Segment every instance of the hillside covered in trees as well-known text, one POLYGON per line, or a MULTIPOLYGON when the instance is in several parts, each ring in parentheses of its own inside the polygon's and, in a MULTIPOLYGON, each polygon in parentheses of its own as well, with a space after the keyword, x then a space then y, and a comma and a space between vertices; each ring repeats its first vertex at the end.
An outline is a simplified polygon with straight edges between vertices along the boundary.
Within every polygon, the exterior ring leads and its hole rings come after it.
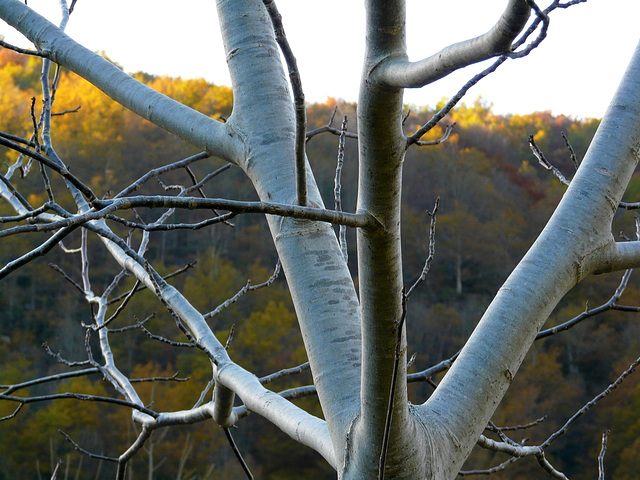
MULTIPOLYGON (((409 354, 416 354, 411 372, 420 371, 456 354, 496 291, 543 227, 566 188, 538 163, 527 142, 530 134, 547 157, 569 179, 575 170, 563 133, 581 159, 599 121, 540 112, 523 115, 496 115, 484 100, 460 106, 446 121, 456 125, 445 143, 411 149, 407 154, 403 198, 403 247, 407 285, 420 276, 429 247, 429 212, 439 197, 435 243, 436 255, 425 283, 411 296, 407 318, 409 354)), ((544 419, 514 436, 537 443, 559 428, 578 409, 605 388, 637 356, 640 328, 633 313, 609 311, 535 344, 492 422, 499 426, 526 425, 544 419)), ((79 279, 80 263, 60 248, 0 281, 0 384, 7 385, 68 370, 58 359, 72 361, 85 355, 83 323, 92 313, 70 280, 79 279)), ((154 167, 197 153, 193 148, 127 111, 78 77, 63 72, 55 100, 54 141, 58 152, 76 176, 86 179, 97 194, 108 196, 154 167)), ((59 429, 89 452, 116 457, 137 436, 126 408, 68 400, 29 405, 14 418, 0 423, 0 480, 49 477, 58 458, 64 461, 65 478, 100 478, 106 462, 79 454, 59 429)), ((278 260, 263 216, 247 215, 202 229, 152 233, 149 256, 164 274, 186 269, 170 279, 200 311, 213 311, 248 284, 258 285, 271 277, 278 260)), ((132 378, 177 377, 170 381, 145 382, 146 402, 172 411, 195 404, 209 381, 210 365, 188 348, 177 348, 150 337, 150 333, 171 337, 174 324, 167 311, 159 311, 150 292, 140 291, 109 328, 122 331, 113 341, 114 351, 132 378), (145 329, 132 327, 143 321, 145 329)), ((307 361, 284 278, 278 278, 270 285, 248 293, 211 318, 212 329, 224 340, 234 331, 228 350, 249 370, 263 376, 307 361)), ((571 428, 549 453, 555 465, 575 480, 595 478, 602 430, 611 429, 606 459, 612 479, 636 479, 640 460, 639 419, 640 381, 632 377, 571 428)), ((211 423, 160 432, 131 463, 130 478, 174 479, 241 478, 241 470, 221 431, 211 423)), ((250 418, 233 433, 256 478, 333 478, 333 472, 315 452, 300 450, 285 435, 259 418, 250 418)), ((0 49, 0 130, 30 136, 32 126, 32 98, 38 96, 40 60, 0 49)), ((222 122, 231 113, 232 90, 202 81, 135 74, 136 79, 222 122)), ((548 321, 548 326, 558 325, 609 300, 619 286, 621 273, 590 278, 571 292, 548 321)), ((308 139, 307 152, 326 204, 333 205, 338 137, 321 132, 308 139)), ((332 99, 308 107, 309 132, 331 123, 335 130, 346 115, 350 131, 355 131, 356 105, 332 99)), ((251 186, 240 170, 230 166, 203 187, 210 197, 255 200, 251 186)), ((30 395, 69 391, 117 396, 96 374, 28 389, 30 395)), ((347 137, 342 174, 342 207, 354 212, 357 192, 357 140, 347 137)), ((102 252, 101 245, 89 243, 92 282, 102 290, 119 270, 102 252)), ((3 264, 47 238, 42 234, 3 237, 0 243, 0 260, 3 264)), ((497 479, 530 479, 540 474, 532 459, 523 459, 492 475, 497 479)), ((32 191, 31 204, 42 204, 42 179, 35 165, 15 181, 22 191, 32 191)), ((406 132, 415 131, 439 106, 407 107, 406 132)), ((487 469, 506 460, 497 454, 478 452, 469 459, 466 470, 487 469)), ((633 275, 619 303, 640 306, 640 287, 633 275)), ((278 380, 277 389, 309 384, 311 375, 304 373, 278 380)), ((411 384, 412 401, 421 402, 431 394, 428 381, 411 384)), ((223 163, 209 158, 192 166, 195 179, 223 163)), ((632 179, 627 198, 636 202, 640 196, 640 179, 632 179)), ((355 237, 347 232, 349 264, 355 268, 355 237)), ((320 416, 314 396, 298 400, 307 409, 320 416)), ((627 221, 614 227, 628 236, 634 236, 636 227, 627 221)), ((179 212, 175 221, 197 221, 200 214, 179 212)), ((116 293, 126 294, 135 284, 132 278, 120 284, 116 293)), ((2 149, 4 165, 14 164, 16 153, 2 149)), ((0 403, 0 417, 12 414, 16 405, 0 403)), ((77 246, 79 233, 64 240, 67 249, 77 246)), ((174 172, 162 176, 163 186, 170 190, 172 180, 174 172)), ((434 141, 445 133, 439 126, 429 133, 434 141)), ((0 217, 13 213, 0 203, 0 217)))

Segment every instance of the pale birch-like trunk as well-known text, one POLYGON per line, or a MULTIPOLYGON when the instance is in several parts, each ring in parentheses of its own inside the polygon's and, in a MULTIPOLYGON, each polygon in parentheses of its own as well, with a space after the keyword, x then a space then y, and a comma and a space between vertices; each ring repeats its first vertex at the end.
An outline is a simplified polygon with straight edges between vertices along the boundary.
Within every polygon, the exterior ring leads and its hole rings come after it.
MULTIPOLYGON (((402 253, 400 246, 400 208, 403 160, 409 141, 401 126, 403 89, 424 86, 463 66, 506 53, 529 17, 530 5, 524 0, 510 0, 501 19, 487 34, 452 46, 425 60, 408 62, 405 41, 405 6, 402 0, 367 0, 367 44, 358 109, 360 171, 357 210, 375 218, 381 227, 358 229, 358 295, 331 225, 318 221, 268 216, 268 223, 289 284, 325 421, 313 417, 261 386, 253 375, 233 363, 200 314, 189 303, 185 295, 166 284, 153 282, 153 275, 121 245, 111 240, 104 222, 92 221, 91 227, 106 238, 103 243, 118 262, 160 296, 215 358, 216 401, 194 410, 162 414, 156 419, 136 410, 133 418, 147 429, 209 418, 227 427, 239 420, 232 400, 238 394, 248 409, 268 419, 299 442, 320 452, 343 479, 378 478, 396 347, 398 323, 403 313, 402 253)), ((454 479, 504 395, 540 328, 563 295, 586 275, 640 265, 639 242, 615 243, 611 234, 611 220, 637 162, 640 149, 640 53, 639 49, 573 182, 543 233, 503 286, 450 371, 426 403, 414 407, 408 402, 406 383, 406 339, 403 333, 387 458, 386 479, 454 479)), ((233 162, 246 171, 262 201, 283 204, 296 203, 295 140, 295 115, 271 22, 261 0, 218 0, 217 4, 234 93, 233 114, 223 125, 151 90, 77 44, 17 0, 0 0, 0 17, 17 28, 55 61, 84 77, 122 105, 210 153, 233 162)), ((324 208, 311 171, 306 167, 310 207, 324 208)), ((126 378, 119 379, 116 366, 109 366, 126 397, 137 399, 126 378)), ((18 211, 22 208, 8 193, 4 196, 18 211)))

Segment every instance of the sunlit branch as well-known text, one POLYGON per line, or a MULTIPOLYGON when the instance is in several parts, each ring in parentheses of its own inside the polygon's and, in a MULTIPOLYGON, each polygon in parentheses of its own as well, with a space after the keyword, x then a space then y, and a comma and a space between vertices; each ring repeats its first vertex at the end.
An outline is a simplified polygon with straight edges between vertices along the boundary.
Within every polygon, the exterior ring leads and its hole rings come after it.
POLYGON ((419 146, 432 146, 437 145, 443 143, 448 140, 452 131, 456 124, 453 122, 445 127, 445 131, 441 137, 435 140, 425 141, 420 140, 414 143, 419 146))
POLYGON ((379 66, 375 72, 378 81, 387 87, 396 88, 418 88, 434 82, 459 69, 509 52, 515 39, 525 26, 529 18, 531 9, 526 0, 511 0, 502 16, 493 28, 484 35, 449 46, 428 58, 415 62, 411 62, 405 59, 393 58, 379 66))
POLYGON ((541 150, 537 145, 534 140, 534 136, 529 134, 529 144, 532 151, 538 160, 541 166, 547 170, 552 172, 564 185, 569 185, 570 181, 566 179, 562 173, 554 166, 548 161, 541 150))
MULTIPOLYGON (((490 66, 469 80, 447 103, 444 107, 440 110, 422 127, 417 132, 412 135, 407 137, 407 146, 414 144, 425 134, 438 124, 455 106, 461 100, 471 87, 487 76, 492 73, 503 63, 510 58, 520 58, 529 54, 532 50, 538 46, 545 36, 548 25, 548 14, 557 8, 567 8, 578 3, 582 3, 587 0, 578 0, 562 3, 556 0, 544 10, 540 12, 527 30, 513 43, 510 53, 506 53, 502 55, 490 66), (515 52, 518 48, 525 44, 528 39, 537 29, 544 18, 545 26, 542 27, 543 32, 532 43, 519 52, 515 52)), ((525 0, 521 3, 527 3, 527 10, 532 2, 525 0)))
MULTIPOLYGON (((5 185, 11 193, 20 203, 27 211, 32 212, 34 209, 28 202, 4 175, 0 174, 0 181, 5 184, 5 185)), ((24 217, 19 220, 30 218, 30 216, 24 216, 27 215, 34 215, 30 213, 28 213, 21 216, 24 217)), ((14 219, 17 217, 8 217, 8 221, 18 221, 14 219)), ((0 223, 5 223, 5 221, 1 221, 0 223)))
POLYGON ((118 468, 116 476, 116 480, 124 480, 125 467, 128 461, 143 447, 145 442, 149 439, 153 431, 152 429, 143 426, 142 430, 134 442, 118 459, 118 468))

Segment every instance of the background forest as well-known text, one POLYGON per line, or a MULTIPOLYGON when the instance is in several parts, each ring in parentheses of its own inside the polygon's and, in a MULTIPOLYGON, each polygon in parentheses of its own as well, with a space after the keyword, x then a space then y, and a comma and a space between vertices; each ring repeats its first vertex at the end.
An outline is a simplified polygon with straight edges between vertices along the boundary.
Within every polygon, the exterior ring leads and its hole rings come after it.
MULTIPOLYGON (((420 275, 427 254, 429 214, 439 196, 435 258, 426 282, 410 299, 407 321, 410 355, 415 352, 414 372, 456 354, 500 285, 542 229, 564 191, 564 185, 539 165, 526 140, 531 134, 549 159, 569 178, 574 168, 562 135, 564 131, 579 158, 584 154, 599 121, 540 112, 506 116, 493 114, 489 103, 481 100, 459 107, 447 121, 457 125, 446 143, 408 150, 403 197, 403 250, 408 284, 420 275)), ((519 433, 537 443, 561 426, 581 406, 601 391, 637 356, 640 327, 633 314, 611 311, 585 321, 570 331, 536 342, 493 420, 499 426, 524 425, 544 417, 544 421, 519 433)), ((0 384, 10 384, 67 370, 41 344, 70 361, 85 354, 83 321, 91 314, 78 290, 57 271, 79 279, 80 261, 58 248, 0 282, 0 384)), ((63 72, 53 112, 69 112, 53 118, 56 149, 76 176, 87 179, 96 193, 108 196, 118 185, 129 183, 152 168, 197 153, 190 146, 123 109, 80 78, 63 72)), ((61 478, 110 478, 110 466, 75 452, 60 430, 89 451, 115 457, 136 438, 128 409, 87 402, 60 401, 27 406, 16 418, 0 423, 0 480, 49 477, 58 458, 64 461, 61 478)), ((164 275, 188 266, 188 270, 172 279, 200 311, 212 311, 248 283, 258 284, 269 279, 278 260, 263 217, 249 214, 233 219, 233 225, 219 224, 201 230, 152 233, 149 257, 164 275)), ((168 410, 192 407, 209 380, 210 368, 205 357, 153 340, 140 329, 125 329, 139 320, 153 334, 169 336, 175 327, 168 313, 158 310, 151 294, 141 290, 111 327, 124 329, 112 347, 132 378, 170 377, 177 373, 176 381, 146 382, 146 402, 168 410)), ((212 327, 223 341, 235 327, 229 352, 244 366, 261 376, 306 362, 285 280, 279 277, 272 285, 245 295, 212 318, 212 327)), ((606 461, 612 479, 635 479, 640 468, 640 382, 633 376, 578 422, 547 454, 555 465, 574 480, 595 478, 602 430, 611 429, 606 461)), ((221 431, 211 423, 163 431, 151 439, 144 453, 132 460, 128 479, 239 479, 243 475, 221 431)), ((255 416, 242 422, 234 437, 257 479, 334 478, 335 474, 314 451, 302 449, 275 428, 255 416)), ((39 87, 40 60, 0 49, 0 130, 28 135, 33 130, 30 107, 39 87)), ((232 90, 202 81, 137 74, 133 75, 155 89, 221 121, 231 113, 232 90)), ((549 320, 548 326, 557 325, 610 299, 621 280, 620 273, 589 278, 572 290, 549 320)), ((326 132, 309 139, 308 154, 326 204, 332 205, 338 138, 326 132)), ((252 187, 241 171, 232 166, 204 188, 209 196, 255 201, 252 187)), ((331 99, 308 107, 309 131, 327 124, 335 113, 333 124, 337 129, 344 115, 355 132, 356 106, 331 99)), ((68 391, 116 396, 109 386, 95 374, 28 390, 30 395, 68 391)), ((354 211, 357 192, 357 141, 347 138, 342 176, 343 209, 354 211)), ((90 244, 93 284, 103 289, 119 270, 97 244, 90 244)), ((36 245, 44 236, 2 238, 0 263, 36 245)), ((532 479, 541 474, 530 457, 511 464, 493 479, 532 479)), ((494 467, 506 459, 485 450, 473 453, 465 469, 494 467)), ((440 107, 412 107, 404 128, 412 132, 440 107)), ((633 275, 620 303, 640 306, 640 288, 633 275)), ((16 181, 22 191, 42 192, 40 175, 31 173, 16 181)), ((414 403, 421 402, 431 394, 429 383, 415 383, 410 391, 414 403)), ((278 389, 310 383, 309 372, 279 380, 278 389)), ((632 179, 626 200, 640 200, 640 178, 632 179)), ((349 231, 349 264, 355 268, 355 240, 349 231)), ((217 165, 212 158, 193 167, 196 174, 217 165)), ((198 213, 177 212, 174 221, 198 219, 198 213)), ((614 228, 632 237, 636 226, 620 223, 614 228)), ((314 397, 298 401, 320 416, 314 397)), ((11 413, 16 405, 0 404, 0 417, 11 413)), ((131 278, 118 287, 125 294, 135 283, 131 278)), ((77 245, 79 235, 64 241, 69 249, 77 245)), ((15 153, 2 151, 3 160, 9 163, 15 153)), ((438 127, 429 134, 435 139, 443 134, 438 127)), ((12 213, 0 204, 0 216, 12 213)), ((162 178, 170 186, 171 174, 162 178)))

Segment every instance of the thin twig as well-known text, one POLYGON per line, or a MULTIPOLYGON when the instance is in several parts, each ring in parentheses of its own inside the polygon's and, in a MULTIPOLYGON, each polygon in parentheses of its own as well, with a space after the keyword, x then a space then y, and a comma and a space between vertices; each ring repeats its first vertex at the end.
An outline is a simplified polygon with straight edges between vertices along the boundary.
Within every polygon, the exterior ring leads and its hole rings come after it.
POLYGON ((189 342, 181 342, 173 341, 161 336, 156 335, 152 333, 136 318, 136 326, 139 328, 150 338, 172 346, 181 347, 192 348, 196 346, 193 343, 189 342))
POLYGON ((54 381, 97 373, 99 373, 99 369, 94 367, 87 369, 51 375, 49 376, 37 378, 32 380, 12 385, 0 385, 0 388, 6 389, 1 394, 8 395, 20 389, 54 381))
MULTIPOLYGON (((341 176, 344 159, 345 143, 346 137, 347 123, 348 119, 345 114, 341 125, 338 149, 336 171, 334 181, 334 193, 335 211, 342 211, 341 182, 341 176)), ((348 262, 348 253, 346 237, 346 226, 340 224, 339 229, 339 241, 345 262, 348 262)))
POLYGON ((460 476, 485 475, 491 475, 498 472, 502 471, 509 465, 520 459, 522 457, 512 457, 504 462, 494 467, 487 469, 483 470, 479 470, 459 471, 458 474, 460 476))
MULTIPOLYGON (((194 261, 189 263, 177 270, 167 275, 162 277, 164 281, 165 280, 178 275, 185 272, 195 266, 197 262, 194 261)), ((127 297, 131 292, 131 291, 123 294, 108 301, 106 305, 110 305, 119 301, 122 299, 127 297)), ((132 290, 136 293, 147 288, 143 283, 132 290)))
POLYGON ((306 156, 305 149, 307 120, 305 98, 296 59, 286 37, 281 16, 273 0, 263 0, 272 22, 277 43, 280 47, 288 67, 289 76, 293 94, 294 102, 296 126, 295 137, 295 160, 297 204, 301 206, 307 206, 308 200, 306 173, 306 156))
POLYGON ((532 151, 534 155, 538 160, 541 166, 547 170, 552 172, 563 184, 568 186, 570 183, 559 170, 548 161, 542 151, 537 145, 534 140, 534 136, 529 134, 529 144, 532 151))
POLYGON ((575 153, 575 151, 572 146, 565 132, 561 132, 561 135, 564 141, 565 145, 569 151, 570 155, 570 158, 576 170, 577 171, 579 167, 579 162, 575 153))
POLYGON ((190 377, 185 377, 183 378, 178 376, 180 372, 178 370, 173 376, 167 377, 162 376, 141 378, 137 379, 128 379, 132 383, 155 382, 159 381, 164 382, 185 382, 190 380, 190 377))
POLYGON ((598 458, 599 473, 598 480, 605 480, 604 460, 607 448, 608 437, 610 433, 610 430, 605 430, 602 435, 601 448, 598 458))
POLYGON ((44 58, 49 58, 49 53, 41 51, 37 51, 25 49, 21 48, 0 40, 0 47, 3 47, 21 54, 24 54, 36 56, 44 58))
POLYGON ((88 451, 79 446, 71 437, 62 430, 58 430, 59 433, 65 437, 68 442, 72 444, 75 450, 86 455, 91 458, 117 463, 119 459, 96 454, 95 454, 88 451))
POLYGON ((415 145, 420 146, 432 146, 437 145, 443 143, 448 140, 452 131, 456 124, 457 123, 453 122, 445 127, 445 131, 441 137, 435 140, 425 141, 419 141, 415 142, 415 145))
POLYGON ((0 394, 0 400, 4 400, 13 402, 25 404, 64 399, 72 399, 84 401, 90 401, 114 404, 127 407, 138 410, 154 418, 158 418, 159 414, 145 407, 132 402, 115 398, 92 395, 73 393, 59 393, 61 394, 56 394, 28 397, 17 397, 9 395, 0 394))
POLYGON ((283 377, 301 373, 310 369, 310 362, 306 362, 298 366, 281 370, 277 372, 260 378, 259 380, 262 385, 264 385, 283 377))
POLYGON ((73 285, 82 295, 86 294, 85 290, 76 282, 65 273, 58 265, 49 262, 48 266, 63 276, 63 278, 73 285))
POLYGON ((225 427, 223 429, 225 433, 227 439, 233 451, 248 479, 251 480, 254 478, 249 468, 243 458, 241 453, 238 448, 231 434, 230 429, 225 427))
POLYGON ((382 444, 379 461, 378 480, 384 480, 385 473, 386 459, 391 425, 393 414, 394 402, 400 359, 402 351, 402 337, 407 311, 407 297, 406 292, 403 288, 402 297, 402 312, 400 320, 397 323, 397 333, 395 354, 388 405, 382 444))
POLYGON ((281 261, 278 259, 272 275, 263 283, 252 286, 250 280, 232 297, 226 300, 212 311, 202 316, 206 319, 214 317, 220 313, 220 312, 239 300, 244 294, 269 286, 276 280, 281 270, 281 261))
POLYGON ((416 280, 407 293, 407 298, 409 298, 418 285, 425 280, 430 269, 431 263, 435 255, 435 242, 436 222, 436 218, 439 205, 440 197, 437 197, 433 210, 431 212, 426 211, 430 218, 429 235, 429 240, 428 255, 421 273, 420 277, 416 280))
POLYGON ((544 449, 560 436, 565 433, 568 429, 578 418, 584 414, 591 408, 601 399, 608 395, 623 382, 625 378, 631 374, 640 363, 640 357, 630 365, 628 369, 623 372, 618 378, 603 391, 586 404, 579 410, 558 430, 549 437, 540 447, 544 449))

